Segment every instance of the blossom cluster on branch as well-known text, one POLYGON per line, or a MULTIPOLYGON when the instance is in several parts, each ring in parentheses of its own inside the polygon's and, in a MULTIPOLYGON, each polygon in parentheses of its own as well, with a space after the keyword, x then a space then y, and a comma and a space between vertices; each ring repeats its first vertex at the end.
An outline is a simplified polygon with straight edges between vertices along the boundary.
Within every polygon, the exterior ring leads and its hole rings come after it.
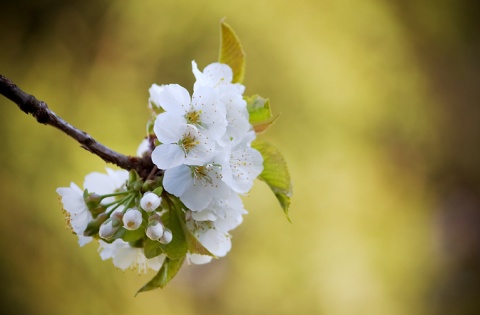
POLYGON ((269 144, 256 139, 257 135, 267 129, 275 120, 271 112, 269 100, 256 95, 245 97, 243 81, 245 65, 245 55, 238 39, 232 28, 222 21, 221 26, 221 45, 219 61, 209 64, 202 72, 192 61, 192 70, 196 80, 191 94, 183 87, 177 84, 160 85, 154 84, 150 87, 148 105, 151 111, 151 118, 147 124, 147 135, 137 149, 138 161, 149 161, 126 170, 106 169, 106 173, 93 172, 86 176, 82 188, 73 183, 68 187, 57 188, 69 225, 78 237, 79 246, 83 246, 95 240, 99 242, 99 253, 103 260, 112 259, 114 265, 124 270, 130 268, 144 273, 151 269, 159 272, 139 292, 165 286, 176 274, 185 260, 194 264, 209 263, 212 259, 225 256, 232 248, 230 231, 242 223, 245 210, 240 196, 249 193, 256 178, 266 182, 274 193, 287 215, 290 202, 291 184, 285 162, 277 149, 269 144), (138 168, 142 165, 149 169, 138 168))

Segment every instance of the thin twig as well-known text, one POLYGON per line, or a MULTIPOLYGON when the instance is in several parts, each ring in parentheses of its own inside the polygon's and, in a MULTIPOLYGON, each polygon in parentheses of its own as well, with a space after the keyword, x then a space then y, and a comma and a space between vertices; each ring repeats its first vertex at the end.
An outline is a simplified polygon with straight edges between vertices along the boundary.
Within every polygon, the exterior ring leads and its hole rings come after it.
POLYGON ((81 147, 98 156, 108 163, 112 163, 124 169, 129 170, 134 169, 144 178, 148 177, 154 166, 148 154, 141 158, 137 157, 127 156, 114 151, 98 142, 87 133, 74 127, 65 121, 50 110, 46 103, 35 98, 34 96, 27 93, 22 90, 10 80, 4 76, 0 74, 0 94, 14 102, 21 110, 27 114, 31 114, 39 123, 52 126, 62 131, 80 143, 81 147))

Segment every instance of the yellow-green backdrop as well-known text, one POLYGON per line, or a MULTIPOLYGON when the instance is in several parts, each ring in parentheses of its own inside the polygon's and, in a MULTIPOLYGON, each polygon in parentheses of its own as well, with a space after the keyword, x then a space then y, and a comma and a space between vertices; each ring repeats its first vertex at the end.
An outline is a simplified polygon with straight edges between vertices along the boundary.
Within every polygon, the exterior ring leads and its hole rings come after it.
POLYGON ((2 2, 0 10, 0 72, 49 105, 61 117, 116 151, 133 155, 145 132, 149 85, 178 83, 190 89, 194 81, 190 62, 195 59, 201 68, 218 58, 219 20, 224 17, 238 34, 247 53, 246 94, 258 94, 270 98, 273 110, 281 116, 263 137, 281 149, 289 165, 294 187, 290 224, 264 183, 258 182, 244 201, 249 214, 233 234, 233 247, 228 256, 205 266, 185 266, 167 288, 133 296, 138 289, 153 276, 117 270, 110 261, 101 261, 95 243, 80 248, 74 235, 68 230, 55 189, 73 181, 81 185, 87 172, 103 171, 106 164, 57 130, 38 124, 0 96, 0 286, 1 314, 322 314, 335 315, 478 314, 480 290, 479 182, 480 178, 478 83, 480 45, 476 5, 467 1, 334 0, 112 1, 23 0, 2 2))

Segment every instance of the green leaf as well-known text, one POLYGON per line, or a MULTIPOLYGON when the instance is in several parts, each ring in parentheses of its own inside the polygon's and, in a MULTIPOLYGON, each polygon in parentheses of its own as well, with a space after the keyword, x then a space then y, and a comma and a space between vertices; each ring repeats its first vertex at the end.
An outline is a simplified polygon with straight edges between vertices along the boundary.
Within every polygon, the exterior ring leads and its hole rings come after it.
POLYGON ((157 288, 161 288, 165 287, 170 280, 176 275, 184 262, 185 256, 179 259, 174 259, 166 258, 162 267, 156 275, 146 284, 139 290, 138 290, 137 294, 141 292, 149 291, 157 288))
POLYGON ((247 95, 245 98, 247 105, 247 109, 249 113, 249 121, 253 126, 256 133, 260 133, 264 131, 275 122, 278 116, 274 117, 273 116, 270 106, 270 102, 268 98, 264 98, 258 95, 254 95, 249 97, 247 95))
POLYGON ((288 219, 288 211, 290 204, 290 200, 292 193, 292 186, 290 177, 286 163, 283 157, 278 149, 267 142, 259 140, 255 140, 252 144, 252 147, 259 151, 262 155, 264 160, 264 168, 259 177, 259 179, 267 183, 267 184, 275 195, 288 219))
POLYGON ((142 238, 145 234, 145 228, 142 224, 142 226, 135 230, 125 230, 125 233, 120 237, 126 242, 135 242, 142 238))
POLYGON ((245 53, 241 45, 240 41, 238 37, 232 28, 222 19, 221 22, 221 38, 219 58, 219 62, 226 64, 230 66, 233 72, 233 83, 242 83, 244 78, 245 68, 245 53))
POLYGON ((151 240, 151 239, 147 237, 144 242, 144 253, 146 257, 146 258, 150 259, 155 257, 163 253, 161 246, 162 245, 159 241, 151 240))

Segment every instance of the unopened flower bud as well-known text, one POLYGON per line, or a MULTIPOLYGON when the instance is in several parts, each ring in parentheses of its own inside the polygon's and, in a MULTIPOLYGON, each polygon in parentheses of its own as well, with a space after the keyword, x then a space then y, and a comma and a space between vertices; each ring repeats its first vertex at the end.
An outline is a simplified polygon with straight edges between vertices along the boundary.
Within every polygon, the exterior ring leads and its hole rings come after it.
POLYGON ((112 213, 111 217, 112 221, 112 226, 115 228, 119 227, 123 225, 123 213, 119 211, 115 211, 117 212, 112 213))
POLYGON ((108 219, 108 214, 104 213, 103 213, 99 215, 98 215, 95 220, 90 221, 87 226, 83 234, 85 235, 83 236, 92 236, 98 233, 101 225, 104 222, 108 219))
POLYGON ((146 230, 146 235, 152 240, 159 240, 162 236, 164 233, 164 228, 162 223, 158 221, 152 221, 148 226, 146 230))
POLYGON ((99 195, 95 193, 91 193, 85 196, 84 197, 85 202, 89 210, 91 210, 97 208, 102 200, 102 197, 99 195))
POLYGON ((162 244, 167 244, 171 242, 173 238, 173 235, 170 229, 167 228, 166 227, 162 236, 159 240, 162 244))
POLYGON ((156 195, 157 194, 150 192, 146 192, 143 196, 140 201, 141 208, 148 212, 152 212, 154 211, 159 207, 161 202, 161 198, 156 195))
POLYGON ((149 216, 148 221, 149 224, 154 221, 158 221, 161 222, 161 216, 156 212, 155 212, 149 216))
POLYGON ((156 184, 156 181, 154 180, 148 179, 147 181, 146 179, 142 186, 142 190, 145 191, 149 191, 153 189, 156 184))
POLYGON ((101 214, 105 213, 106 209, 106 207, 100 204, 100 205, 95 208, 89 208, 90 213, 92 214, 93 218, 95 218, 101 214))
POLYGON ((142 213, 137 209, 133 208, 133 209, 126 210, 128 211, 123 215, 123 225, 125 229, 130 230, 135 230, 139 228, 142 223, 143 219, 142 218, 142 213))
POLYGON ((101 238, 108 239, 112 237, 116 232, 118 230, 119 226, 115 227, 113 225, 113 219, 110 219, 101 224, 99 230, 99 235, 101 238))

